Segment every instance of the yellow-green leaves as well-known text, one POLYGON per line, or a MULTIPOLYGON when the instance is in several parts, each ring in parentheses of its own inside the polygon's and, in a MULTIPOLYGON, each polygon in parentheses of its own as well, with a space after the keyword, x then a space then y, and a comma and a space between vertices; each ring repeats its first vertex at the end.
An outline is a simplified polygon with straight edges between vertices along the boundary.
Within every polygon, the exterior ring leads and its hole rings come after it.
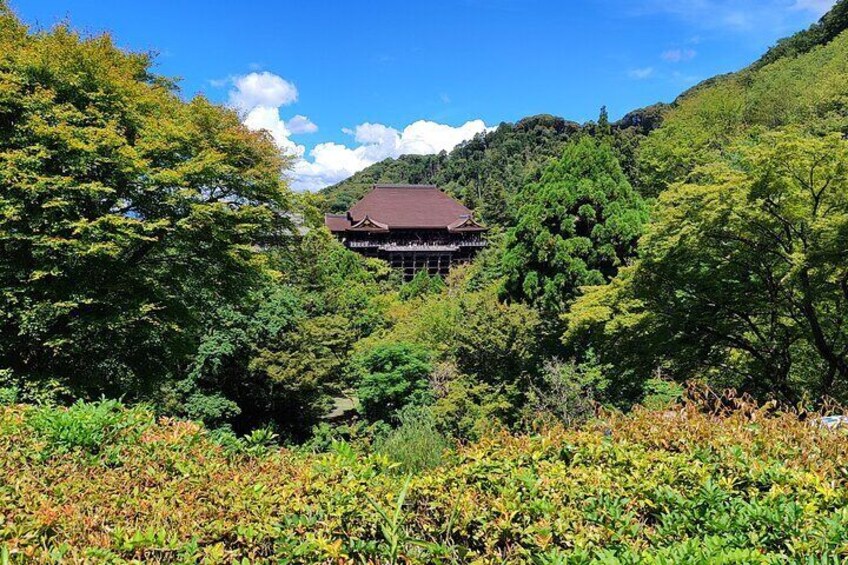
POLYGON ((848 302, 848 145, 839 133, 822 137, 795 131, 762 133, 755 142, 748 141, 728 146, 729 158, 695 168, 686 182, 674 184, 658 198, 652 221, 640 243, 640 258, 634 269, 608 287, 589 289, 568 315, 567 341, 579 344, 581 339, 602 347, 621 367, 645 376, 656 369, 684 380, 703 375, 716 384, 736 386, 755 393, 777 395, 794 403, 805 394, 842 396, 848 389, 848 338, 844 316, 848 302))
POLYGON ((153 75, 150 56, 120 51, 108 36, 82 37, 63 25, 49 31, 29 33, 4 7, 0 19, 0 285, 4 290, 0 298, 0 367, 12 369, 15 379, 32 382, 55 377, 63 380, 76 395, 137 395, 150 392, 184 370, 202 334, 204 321, 220 303, 240 303, 270 271, 264 252, 285 242, 290 232, 288 192, 280 176, 287 163, 268 136, 247 130, 234 112, 200 98, 184 103, 169 80, 153 75))

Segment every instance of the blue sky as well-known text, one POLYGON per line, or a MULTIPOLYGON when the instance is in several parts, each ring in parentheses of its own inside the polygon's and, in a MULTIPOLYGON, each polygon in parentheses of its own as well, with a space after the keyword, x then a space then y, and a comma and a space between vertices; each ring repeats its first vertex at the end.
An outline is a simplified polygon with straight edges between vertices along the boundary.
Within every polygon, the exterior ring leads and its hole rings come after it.
POLYGON ((581 122, 596 118, 601 104, 608 107, 612 118, 657 101, 669 101, 697 81, 746 66, 779 38, 809 25, 833 4, 833 0, 543 0, 313 1, 119 0, 9 0, 14 10, 29 24, 47 29, 63 19, 86 33, 110 32, 122 48, 157 52, 157 71, 180 79, 184 97, 202 93, 213 100, 237 107, 250 127, 270 129, 282 150, 296 157, 290 176, 296 189, 314 189, 335 182, 380 159, 405 153, 425 153, 447 148, 485 128, 533 114, 551 113, 581 122))

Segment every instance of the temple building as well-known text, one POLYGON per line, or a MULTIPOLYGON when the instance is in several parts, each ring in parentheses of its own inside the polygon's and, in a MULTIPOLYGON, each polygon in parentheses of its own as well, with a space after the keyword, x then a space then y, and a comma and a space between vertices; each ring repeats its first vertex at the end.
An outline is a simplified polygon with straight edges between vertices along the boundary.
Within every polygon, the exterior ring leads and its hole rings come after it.
POLYGON ((486 229, 475 221, 470 210, 435 186, 427 185, 376 185, 344 215, 325 215, 325 225, 347 247, 366 256, 383 259, 393 267, 402 270, 405 279, 409 280, 419 271, 426 270, 431 274, 446 275, 451 266, 469 261, 486 243, 483 235, 486 229))

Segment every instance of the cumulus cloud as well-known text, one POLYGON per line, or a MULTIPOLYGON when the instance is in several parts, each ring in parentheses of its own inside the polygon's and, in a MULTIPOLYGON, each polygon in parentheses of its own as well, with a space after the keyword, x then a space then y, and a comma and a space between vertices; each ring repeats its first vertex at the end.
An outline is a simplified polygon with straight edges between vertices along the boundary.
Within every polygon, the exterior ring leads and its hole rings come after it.
POLYGON ((286 126, 289 131, 294 134, 307 133, 315 133, 318 129, 317 125, 310 121, 306 116, 301 115, 297 115, 286 121, 286 126))
POLYGON ((316 190, 343 180, 370 165, 390 157, 396 157, 406 154, 431 154, 451 149, 460 143, 488 130, 484 122, 478 119, 469 121, 457 127, 420 119, 400 130, 378 123, 365 123, 343 131, 353 137, 354 147, 338 143, 330 142, 318 144, 308 154, 308 158, 300 160, 295 164, 291 180, 295 190, 316 190))
POLYGON ((342 180, 376 162, 405 154, 430 154, 451 149, 460 143, 488 129, 482 120, 471 120, 457 127, 420 119, 400 130, 378 123, 364 123, 342 131, 352 137, 352 144, 330 142, 320 143, 307 152, 305 146, 290 139, 292 135, 315 133, 319 127, 304 115, 297 115, 285 120, 281 115, 281 108, 297 101, 298 93, 294 84, 273 73, 263 71, 235 77, 230 80, 229 104, 240 111, 244 124, 250 129, 268 131, 282 152, 294 158, 294 165, 290 176, 292 187, 297 190, 316 190, 342 180))
POLYGON ((253 72, 246 75, 235 77, 233 81, 235 88, 230 92, 229 101, 231 105, 243 111, 247 111, 260 106, 274 108, 290 104, 296 101, 299 96, 295 85, 275 74, 265 71, 263 72, 253 72))
POLYGON ((292 156, 299 157, 303 155, 305 149, 302 145, 298 145, 289 138, 293 132, 288 126, 286 122, 280 117, 279 108, 261 106, 257 106, 249 111, 243 118, 243 123, 249 128, 256 131, 261 130, 265 130, 270 133, 278 147, 285 153, 292 156))
POLYGON ((281 117, 280 108, 294 103, 299 96, 294 84, 275 74, 265 71, 230 78, 232 88, 229 93, 229 104, 240 111, 244 125, 253 130, 265 130, 269 132, 282 152, 296 158, 301 158, 305 151, 305 147, 296 143, 290 139, 291 135, 316 132, 318 128, 307 116, 296 115, 287 121, 281 117))
POLYGON ((628 77, 638 80, 643 80, 651 77, 654 73, 653 67, 646 67, 640 68, 632 69, 628 71, 628 77))
POLYGON ((669 62, 676 63, 693 59, 697 54, 695 50, 691 49, 681 49, 671 49, 666 51, 661 54, 662 59, 669 62))

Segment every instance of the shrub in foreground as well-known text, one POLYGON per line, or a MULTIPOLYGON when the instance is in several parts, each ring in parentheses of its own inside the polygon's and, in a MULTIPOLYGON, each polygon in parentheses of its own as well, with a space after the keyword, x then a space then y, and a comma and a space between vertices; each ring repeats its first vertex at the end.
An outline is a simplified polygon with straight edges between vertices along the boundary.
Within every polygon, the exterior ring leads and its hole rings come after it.
POLYGON ((407 472, 417 472, 438 466, 449 446, 449 442, 437 429, 436 422, 429 408, 409 406, 401 411, 398 417, 400 423, 399 427, 389 432, 387 436, 376 443, 376 451, 386 456, 397 464, 400 470, 407 472))
POLYGON ((44 444, 42 453, 46 456, 53 454, 77 451, 95 455, 106 449, 113 449, 121 444, 136 441, 145 428, 153 423, 153 417, 143 408, 126 409, 120 401, 104 399, 97 402, 78 401, 67 408, 48 406, 33 409, 29 414, 27 421, 35 436, 43 440, 44 444))
POLYGON ((848 442, 844 431, 813 426, 809 415, 777 411, 722 398, 714 412, 692 402, 658 410, 637 409, 630 415, 606 414, 579 429, 554 428, 535 435, 494 434, 459 448, 439 465, 405 477, 387 455, 360 453, 341 441, 321 455, 283 449, 227 451, 195 423, 167 420, 148 426, 135 441, 121 443, 121 465, 111 465, 103 453, 116 436, 107 436, 98 456, 77 448, 43 459, 38 448, 45 440, 33 425, 35 408, 0 407, 0 545, 13 562, 118 562, 423 563, 773 563, 843 561, 848 555, 848 442))

